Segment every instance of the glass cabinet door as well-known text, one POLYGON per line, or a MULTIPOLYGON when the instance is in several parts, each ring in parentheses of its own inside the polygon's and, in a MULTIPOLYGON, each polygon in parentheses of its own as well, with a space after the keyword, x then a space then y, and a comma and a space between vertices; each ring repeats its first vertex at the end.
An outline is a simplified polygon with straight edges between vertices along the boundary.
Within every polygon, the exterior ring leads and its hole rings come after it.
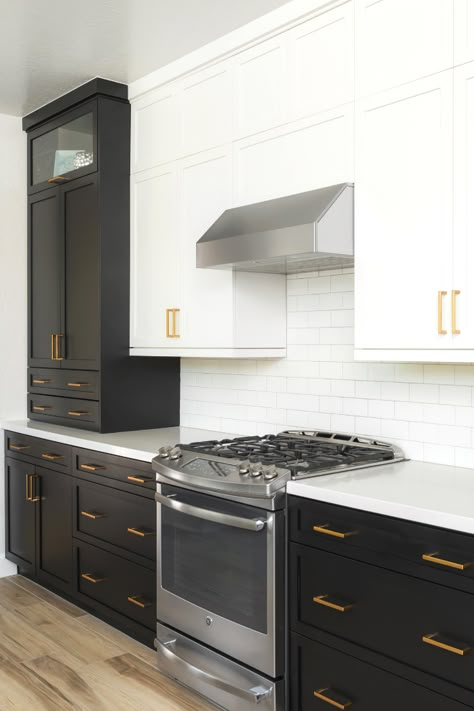
POLYGON ((36 135, 32 135, 30 139, 30 184, 32 188, 46 187, 52 183, 62 183, 96 170, 97 159, 96 152, 95 112, 91 110, 80 115, 75 112, 75 117, 62 123, 52 122, 53 126, 36 135))

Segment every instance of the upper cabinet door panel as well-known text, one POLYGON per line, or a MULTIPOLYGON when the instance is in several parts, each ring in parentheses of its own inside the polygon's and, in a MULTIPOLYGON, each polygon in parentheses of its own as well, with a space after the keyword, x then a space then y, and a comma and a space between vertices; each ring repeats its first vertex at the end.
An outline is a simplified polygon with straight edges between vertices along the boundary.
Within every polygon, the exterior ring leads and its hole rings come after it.
MULTIPOLYGON (((452 347, 451 335, 438 335, 438 292, 451 290, 452 265, 452 70, 442 73, 358 102, 356 113, 355 239, 356 321, 355 338, 356 348, 391 349, 438 349, 452 347)), ((443 299, 443 329, 449 331, 448 294, 443 299)))
POLYGON ((181 235, 180 264, 183 295, 183 302, 181 338, 178 345, 185 347, 206 348, 232 347, 233 307, 232 271, 226 270, 200 269, 196 268, 196 242, 224 211, 231 206, 232 188, 231 153, 229 148, 223 150, 219 149, 182 161, 180 168, 180 195, 181 235))
POLYGON ((354 8, 351 1, 326 12, 288 32, 289 46, 290 102, 293 119, 299 118, 348 103, 354 99, 354 8))
POLYGON ((235 202, 239 204, 250 203, 314 189, 346 181, 353 181, 353 104, 338 109, 320 114, 313 118, 304 120, 276 130, 266 132, 234 144, 235 202))
POLYGON ((457 65, 474 60, 474 3, 470 0, 454 0, 454 63, 457 65))
POLYGON ((232 127, 232 80, 231 73, 227 66, 220 66, 195 74, 183 81, 180 92, 180 109, 182 136, 182 154, 185 156, 225 144, 231 139, 232 127))
POLYGON ((131 233, 131 347, 158 347, 162 346, 175 347, 178 341, 172 338, 171 317, 169 310, 179 308, 178 299, 178 253, 179 245, 176 170, 164 168, 141 172, 132 178, 131 206, 132 210, 131 233))
POLYGON ((238 55, 238 59, 235 68, 236 79, 235 94, 235 137, 240 138, 264 130, 282 123, 288 114, 287 71, 286 60, 286 48, 281 37, 260 44, 252 49, 238 55))
POLYGON ((436 73, 453 66, 453 0, 355 0, 356 16, 356 92, 358 96, 365 96, 387 89, 436 73))
POLYGON ((131 153, 132 173, 158 166, 173 160, 178 157, 180 145, 179 125, 176 94, 171 90, 157 90, 132 104, 132 138, 131 153))

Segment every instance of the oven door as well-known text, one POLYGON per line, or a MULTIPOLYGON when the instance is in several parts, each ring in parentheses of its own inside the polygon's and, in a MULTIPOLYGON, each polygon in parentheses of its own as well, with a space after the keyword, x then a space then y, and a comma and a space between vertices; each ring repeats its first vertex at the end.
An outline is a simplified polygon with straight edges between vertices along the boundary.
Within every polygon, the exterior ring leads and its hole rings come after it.
POLYGON ((282 511, 272 512, 200 493, 164 484, 157 485, 158 560, 157 611, 158 621, 169 625, 201 642, 274 678, 283 675, 284 622, 284 515, 282 511))

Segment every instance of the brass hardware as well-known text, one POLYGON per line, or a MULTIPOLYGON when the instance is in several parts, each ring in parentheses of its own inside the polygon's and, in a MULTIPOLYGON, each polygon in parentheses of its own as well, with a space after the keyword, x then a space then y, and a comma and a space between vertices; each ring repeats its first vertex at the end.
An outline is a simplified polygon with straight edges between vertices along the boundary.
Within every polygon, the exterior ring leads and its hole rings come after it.
POLYGON ((313 602, 341 612, 346 612, 352 609, 353 605, 349 603, 345 603, 341 601, 337 601, 331 602, 328 598, 330 597, 326 594, 313 597, 313 602))
POLYGON ((136 595, 138 596, 128 596, 127 600, 131 603, 141 608, 141 609, 145 609, 151 605, 151 602, 142 600, 138 599, 143 596, 136 595))
POLYGON ((172 308, 170 309, 166 309, 166 338, 180 338, 180 335, 176 333, 176 314, 181 310, 177 308, 172 308), (170 314, 171 316, 171 329, 170 326, 170 314))
POLYGON ((47 182, 50 183, 55 183, 63 181, 67 181, 70 179, 63 176, 55 176, 53 177, 48 179, 47 182))
POLYGON ((34 481, 40 478, 35 475, 30 474, 26 476, 26 500, 30 502, 34 503, 40 500, 40 497, 34 495, 34 490, 33 492, 34 485, 34 481))
POLYGON ((137 483, 144 484, 153 479, 149 478, 142 478, 134 476, 129 476, 126 478, 130 481, 136 482, 137 483))
POLYGON ((329 524, 321 524, 313 527, 313 531, 334 537, 344 539, 356 534, 358 531, 339 531, 328 528, 329 524))
POLYGON ((56 454, 50 453, 43 453, 42 452, 41 457, 47 460, 53 461, 64 458, 63 455, 56 454))
POLYGON ((463 571, 472 566, 472 562, 465 563, 461 563, 444 559, 439 557, 439 552, 433 552, 433 553, 422 554, 422 559, 425 561, 452 568, 463 571))
POLYGON ((91 471, 93 472, 99 470, 104 469, 107 467, 100 465, 84 464, 80 464, 79 467, 80 468, 87 471, 91 471))
POLYGON ((56 356, 55 360, 60 361, 64 360, 63 356, 60 356, 60 343, 59 339, 65 336, 61 333, 58 334, 55 334, 56 342, 56 356))
POLYGON ((327 692, 334 694, 329 688, 323 688, 313 692, 314 696, 319 699, 339 709, 344 710, 349 708, 352 704, 352 702, 348 700, 343 700, 338 694, 336 699, 331 697, 327 695, 327 692))
POLYGON ((66 385, 70 387, 78 387, 87 386, 90 384, 86 382, 67 382, 66 385))
POLYGON ((452 327, 452 334, 458 335, 462 332, 456 327, 456 297, 462 293, 458 290, 451 290, 451 305, 452 327))
POLYGON ((102 582, 103 582, 107 579, 94 576, 92 573, 84 573, 80 575, 82 576, 80 577, 90 582, 96 584, 102 582))
POLYGON ((46 411, 52 409, 52 407, 50 406, 45 406, 33 405, 32 408, 33 410, 38 411, 46 411))
POLYGON ((48 379, 33 379, 32 382, 34 384, 46 384, 52 382, 48 379))
POLYGON ((466 655, 471 649, 468 645, 462 644, 459 646, 452 642, 452 641, 442 637, 437 632, 432 634, 422 636, 422 641, 427 644, 431 645, 446 651, 462 656, 466 655))
POLYGON ((145 537, 149 536, 154 535, 153 531, 149 531, 137 529, 132 527, 128 527, 126 531, 137 536, 141 537, 145 537))
POLYGON ((61 361, 65 359, 59 355, 60 349, 59 338, 65 335, 61 333, 59 334, 51 334, 51 360, 56 361, 61 361))
POLYGON ((80 411, 72 410, 67 412, 67 414, 71 416, 81 417, 82 416, 86 416, 90 414, 88 411, 80 411))
POLYGON ((29 485, 29 479, 31 475, 27 474, 26 476, 25 474, 25 497, 28 502, 30 500, 29 485))
POLYGON ((51 334, 51 360, 55 361, 55 334, 51 334))
POLYGON ((22 451, 30 448, 30 445, 23 445, 9 444, 9 449, 16 451, 22 451))
POLYGON ((438 335, 446 335, 447 331, 443 327, 443 297, 447 295, 447 291, 438 291, 438 335))
POLYGON ((89 512, 85 511, 80 511, 81 515, 90 519, 96 520, 97 519, 104 518, 105 514, 89 512))

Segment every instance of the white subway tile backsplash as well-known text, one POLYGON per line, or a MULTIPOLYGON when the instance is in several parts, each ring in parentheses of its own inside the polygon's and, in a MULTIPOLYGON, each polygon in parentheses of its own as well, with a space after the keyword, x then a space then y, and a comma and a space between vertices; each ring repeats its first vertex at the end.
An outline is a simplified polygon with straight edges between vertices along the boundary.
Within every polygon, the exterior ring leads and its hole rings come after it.
POLYGON ((283 360, 253 360, 183 359, 181 363, 181 425, 239 434, 260 434, 298 428, 327 429, 378 437, 399 445, 409 458, 474 468, 474 365, 399 364, 354 362, 353 353, 354 294, 352 269, 288 276, 288 357, 283 360))

